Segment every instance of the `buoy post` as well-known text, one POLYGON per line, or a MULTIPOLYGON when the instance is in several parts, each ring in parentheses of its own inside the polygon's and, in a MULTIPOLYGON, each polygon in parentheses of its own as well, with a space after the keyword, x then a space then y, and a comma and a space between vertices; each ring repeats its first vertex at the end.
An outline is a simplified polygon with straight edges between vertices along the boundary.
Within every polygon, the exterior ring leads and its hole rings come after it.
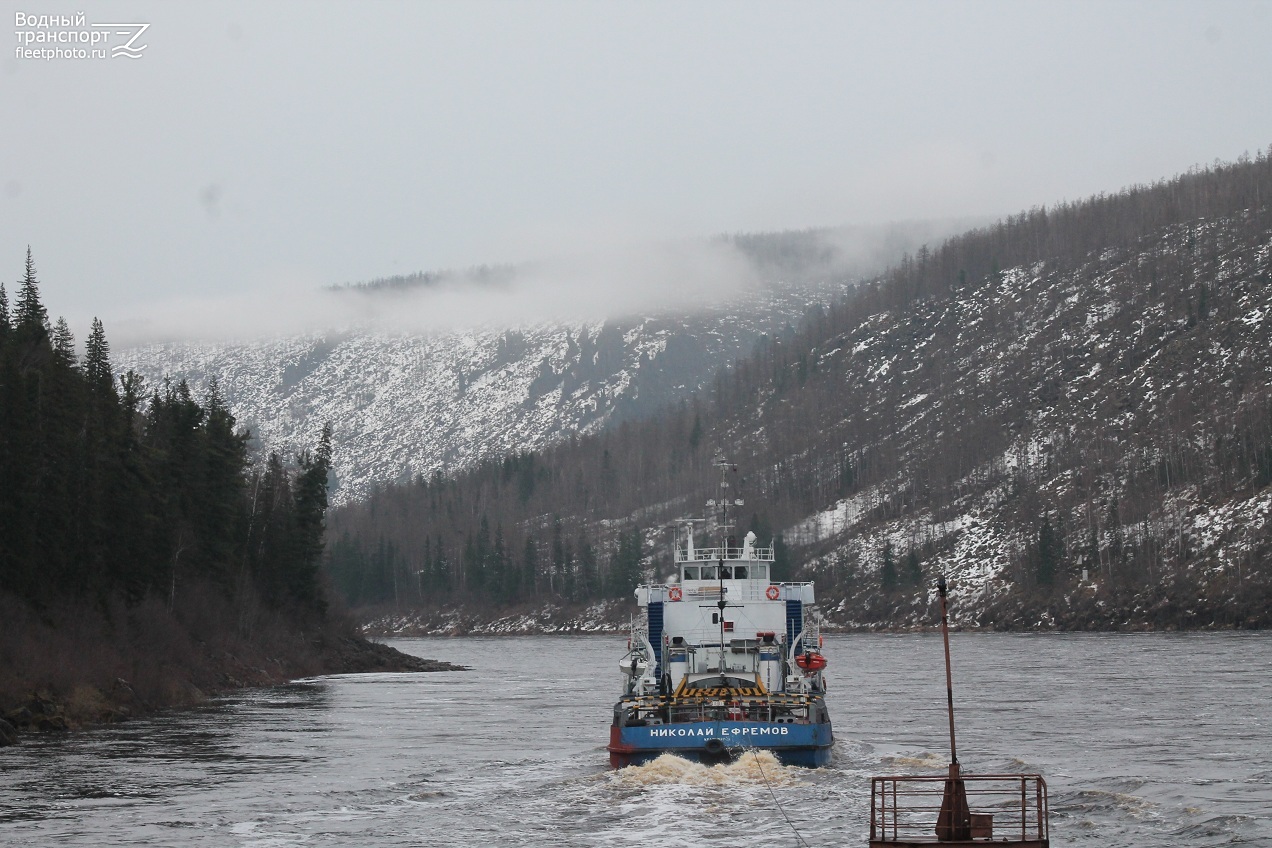
POLYGON ((952 688, 952 670, 948 631, 947 586, 944 574, 940 574, 937 584, 941 609, 941 625, 944 648, 947 697, 947 708, 951 754, 948 776, 944 786, 941 808, 936 827, 936 835, 940 841, 966 840, 971 838, 971 820, 965 784, 962 778, 957 755, 952 688))

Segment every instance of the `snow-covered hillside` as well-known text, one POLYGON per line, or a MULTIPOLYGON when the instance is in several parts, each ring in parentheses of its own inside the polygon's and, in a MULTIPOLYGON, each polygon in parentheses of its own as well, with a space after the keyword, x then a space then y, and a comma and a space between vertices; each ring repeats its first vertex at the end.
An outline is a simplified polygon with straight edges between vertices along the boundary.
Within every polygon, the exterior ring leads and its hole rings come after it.
MULTIPOLYGON (((212 377, 239 423, 251 429, 257 449, 290 455, 313 446, 325 421, 334 426, 333 504, 356 501, 381 484, 432 474, 458 472, 482 458, 532 450, 617 420, 650 414, 707 386, 721 367, 750 351, 762 334, 789 333, 812 303, 826 302, 914 250, 966 228, 968 221, 944 220, 753 234, 653 245, 511 267, 400 276, 333 292, 321 303, 276 304, 279 326, 296 326, 297 316, 316 315, 338 325, 335 315, 378 316, 335 332, 280 332, 244 342, 174 342, 115 348, 114 365, 121 373, 131 368, 150 381, 185 379, 200 398, 212 377), (576 313, 580 304, 606 320, 560 321, 535 316, 576 313)), ((244 327, 269 327, 271 316, 234 313, 244 327)), ((187 315, 171 332, 199 332, 187 315)))
POLYGON ((747 352, 760 335, 797 323, 810 297, 829 297, 843 286, 824 286, 814 295, 808 290, 787 289, 752 294, 728 309, 707 310, 688 317, 653 316, 623 321, 528 326, 414 334, 365 331, 302 335, 245 343, 173 343, 132 348, 116 353, 116 368, 133 369, 151 381, 186 379, 199 397, 215 376, 225 402, 262 448, 290 454, 312 446, 325 421, 334 427, 333 504, 360 498, 378 484, 464 469, 479 459, 538 448, 574 433, 591 432, 618 416, 643 414, 697 391, 724 364, 747 352))

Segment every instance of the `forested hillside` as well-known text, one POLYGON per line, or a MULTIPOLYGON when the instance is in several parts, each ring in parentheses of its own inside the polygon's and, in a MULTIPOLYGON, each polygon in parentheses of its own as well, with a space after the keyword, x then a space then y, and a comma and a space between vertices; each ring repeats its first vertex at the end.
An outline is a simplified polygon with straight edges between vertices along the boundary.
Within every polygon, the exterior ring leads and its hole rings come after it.
POLYGON ((11 311, 6 287, 0 286, 0 716, 14 709, 18 724, 36 721, 26 703, 71 703, 70 721, 106 718, 118 711, 190 700, 193 685, 208 689, 234 685, 234 673, 245 679, 271 679, 284 670, 318 670, 330 659, 322 645, 350 639, 342 617, 329 615, 320 569, 331 452, 331 430, 315 435, 315 448, 288 464, 277 453, 260 463, 249 463, 246 432, 237 428, 213 384, 204 399, 195 400, 185 382, 147 385, 131 371, 116 384, 103 325, 94 320, 82 360, 65 320, 49 323, 30 250, 11 311), (272 674, 258 669, 267 657, 278 666, 272 674))
POLYGON ((667 523, 702 512, 713 483, 709 462, 720 452, 737 463, 746 526, 778 539, 794 575, 816 578, 830 620, 843 625, 906 624, 926 609, 932 573, 948 571, 964 591, 963 616, 999 627, 1264 626, 1268 621, 1272 432, 1272 365, 1269 342, 1272 161, 1262 152, 1256 158, 1204 168, 1156 184, 1033 210, 918 251, 861 290, 811 310, 797 331, 763 337, 753 353, 721 371, 710 389, 647 420, 629 422, 551 449, 510 456, 454 478, 421 477, 334 512, 328 562, 339 587, 356 603, 529 605, 629 594, 632 556, 649 569, 666 562, 667 523))

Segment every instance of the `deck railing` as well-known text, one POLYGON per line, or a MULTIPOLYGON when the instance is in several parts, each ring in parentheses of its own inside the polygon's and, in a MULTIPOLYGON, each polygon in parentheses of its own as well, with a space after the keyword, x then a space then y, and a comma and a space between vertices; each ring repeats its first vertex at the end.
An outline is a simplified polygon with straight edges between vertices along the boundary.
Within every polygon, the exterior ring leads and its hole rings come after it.
POLYGON ((684 548, 676 547, 675 561, 679 563, 701 561, 709 561, 751 559, 758 561, 774 561, 773 547, 754 547, 748 552, 743 547, 727 547, 695 548, 690 557, 690 552, 684 548))
POLYGON ((807 696, 778 694, 762 696, 735 696, 726 701, 719 698, 697 697, 691 694, 677 698, 646 697, 633 700, 634 717, 640 720, 667 721, 677 723, 730 721, 805 722, 809 719, 810 702, 807 696))
MULTIPOLYGON (((811 584, 807 583, 797 584, 793 583, 771 584, 767 582, 738 580, 740 581, 726 581, 726 599, 733 602, 771 600, 767 594, 770 585, 778 585, 780 594, 784 587, 791 586, 795 591, 811 584)), ((708 599, 713 601, 720 599, 720 586, 703 581, 693 584, 683 584, 682 589, 684 597, 697 600, 708 599)))
MULTIPOLYGON (((997 842, 1046 844, 1049 839, 1047 787, 1043 778, 1038 774, 992 775, 966 775, 962 776, 971 813, 971 839, 997 842)), ((938 843, 936 824, 940 814, 947 775, 927 776, 893 776, 872 778, 870 844, 887 844, 938 843)))

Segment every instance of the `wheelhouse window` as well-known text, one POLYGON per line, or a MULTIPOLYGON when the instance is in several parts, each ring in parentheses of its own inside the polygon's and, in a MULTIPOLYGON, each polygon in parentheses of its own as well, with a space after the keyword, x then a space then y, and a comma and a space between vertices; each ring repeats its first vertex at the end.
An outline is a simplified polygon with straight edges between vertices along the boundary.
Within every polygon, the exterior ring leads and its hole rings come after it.
POLYGON ((733 579, 748 579, 748 566, 736 565, 733 568, 733 579))
POLYGON ((699 579, 699 566, 684 566, 683 571, 683 580, 695 580, 699 579))
POLYGON ((715 566, 700 566, 700 579, 705 580, 713 580, 717 579, 716 568, 715 566))
POLYGON ((749 568, 750 579, 757 580, 768 580, 768 565, 751 565, 749 568))

